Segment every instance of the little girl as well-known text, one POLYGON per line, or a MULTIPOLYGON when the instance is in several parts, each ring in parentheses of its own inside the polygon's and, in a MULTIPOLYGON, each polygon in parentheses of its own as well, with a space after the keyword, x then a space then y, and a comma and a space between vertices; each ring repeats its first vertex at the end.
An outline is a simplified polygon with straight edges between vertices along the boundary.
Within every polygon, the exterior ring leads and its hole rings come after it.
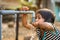
POLYGON ((55 13, 48 9, 40 9, 36 11, 35 20, 35 22, 31 24, 30 25, 27 21, 27 14, 23 14, 22 21, 22 22, 24 26, 25 27, 31 30, 35 30, 36 31, 39 38, 39 40, 49 40, 53 40, 54 38, 53 39, 49 38, 48 34, 49 36, 48 32, 49 33, 53 32, 51 33, 55 32, 55 27, 53 26, 55 18, 54 14, 55 13), (45 37, 45 38, 44 39, 44 37, 45 37), (49 39, 47 39, 47 38, 48 38, 49 39))

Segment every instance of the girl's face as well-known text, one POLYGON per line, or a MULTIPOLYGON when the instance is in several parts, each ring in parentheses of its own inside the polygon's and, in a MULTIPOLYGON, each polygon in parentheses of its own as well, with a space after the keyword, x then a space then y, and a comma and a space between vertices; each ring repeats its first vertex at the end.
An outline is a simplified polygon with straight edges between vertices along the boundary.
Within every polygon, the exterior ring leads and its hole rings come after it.
POLYGON ((35 17, 35 21, 38 22, 44 22, 44 19, 38 12, 35 17))

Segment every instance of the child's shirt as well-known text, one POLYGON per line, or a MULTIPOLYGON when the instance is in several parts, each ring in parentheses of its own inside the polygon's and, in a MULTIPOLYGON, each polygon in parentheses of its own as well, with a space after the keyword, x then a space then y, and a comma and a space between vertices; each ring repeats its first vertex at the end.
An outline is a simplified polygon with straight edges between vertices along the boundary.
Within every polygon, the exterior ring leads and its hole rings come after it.
POLYGON ((45 22, 52 27, 55 31, 56 32, 52 31, 44 31, 43 37, 41 37, 41 32, 40 28, 37 28, 36 32, 37 30, 37 33, 39 40, 59 40, 60 38, 60 33, 55 27, 52 23, 51 23, 45 22))

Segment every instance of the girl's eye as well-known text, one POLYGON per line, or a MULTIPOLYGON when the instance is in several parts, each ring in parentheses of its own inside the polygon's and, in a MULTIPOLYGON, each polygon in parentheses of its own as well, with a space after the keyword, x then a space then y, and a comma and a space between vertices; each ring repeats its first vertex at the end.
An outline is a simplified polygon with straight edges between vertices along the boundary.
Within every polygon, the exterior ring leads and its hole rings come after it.
POLYGON ((40 17, 35 17, 35 19, 40 19, 40 17))
POLYGON ((40 19, 40 17, 37 18, 40 19))

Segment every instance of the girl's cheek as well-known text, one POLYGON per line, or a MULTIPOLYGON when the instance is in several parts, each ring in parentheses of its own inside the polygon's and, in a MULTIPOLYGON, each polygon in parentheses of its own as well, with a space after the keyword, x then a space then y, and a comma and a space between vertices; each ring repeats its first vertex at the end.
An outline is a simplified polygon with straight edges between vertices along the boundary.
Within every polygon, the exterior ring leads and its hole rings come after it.
POLYGON ((37 22, 41 22, 40 23, 45 21, 42 19, 41 19, 37 22))

